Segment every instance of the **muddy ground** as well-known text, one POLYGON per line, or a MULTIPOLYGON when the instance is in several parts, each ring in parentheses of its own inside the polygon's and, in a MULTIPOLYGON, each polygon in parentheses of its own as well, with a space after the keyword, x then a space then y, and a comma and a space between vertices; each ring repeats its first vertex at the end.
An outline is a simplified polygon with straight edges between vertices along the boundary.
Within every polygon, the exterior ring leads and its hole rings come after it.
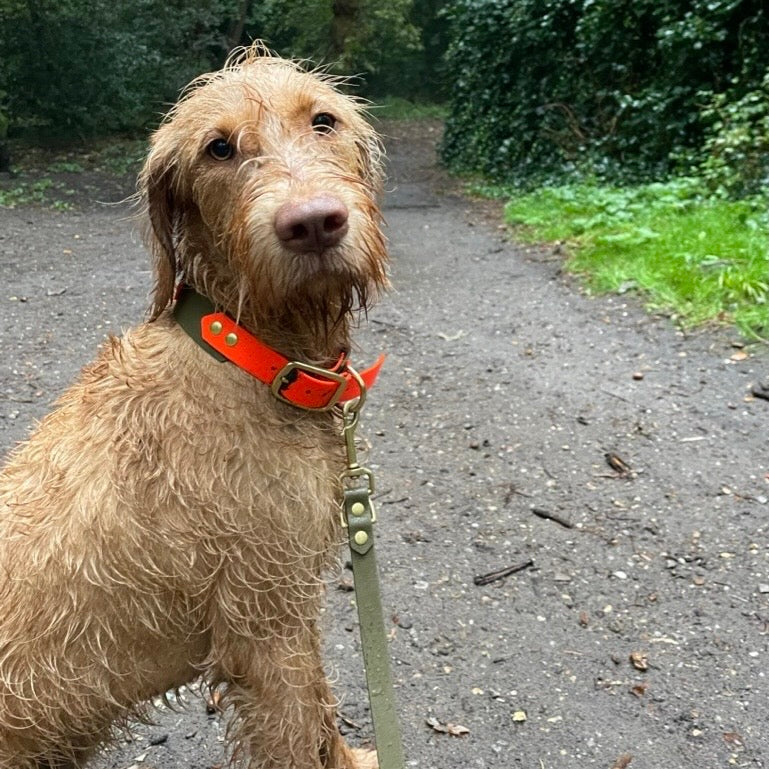
MULTIPOLYGON (((740 347, 736 331, 718 329, 685 335, 664 318, 648 316, 634 296, 588 297, 562 271, 562 257, 549 247, 521 248, 500 228, 497 209, 465 199, 434 164, 435 126, 386 125, 391 175, 385 210, 391 244, 393 291, 372 314, 359 335, 361 364, 385 350, 389 358, 362 419, 379 485, 378 547, 388 630, 409 768, 666 769, 769 766, 769 450, 769 401, 751 397, 750 387, 769 373, 766 347, 740 347), (477 586, 474 577, 527 563, 512 575, 477 586)), ((7 450, 45 412, 105 336, 142 320, 151 280, 147 260, 126 207, 98 204, 125 195, 127 182, 87 173, 68 177, 76 208, 61 213, 41 206, 0 209, 0 447, 7 450)), ((143 728, 95 763, 99 769, 203 769, 221 764, 224 721, 185 689, 182 712, 160 710, 157 727, 143 728)), ((341 728, 356 745, 371 740, 353 601, 345 574, 331 579, 326 621, 328 666, 343 702, 341 728)))

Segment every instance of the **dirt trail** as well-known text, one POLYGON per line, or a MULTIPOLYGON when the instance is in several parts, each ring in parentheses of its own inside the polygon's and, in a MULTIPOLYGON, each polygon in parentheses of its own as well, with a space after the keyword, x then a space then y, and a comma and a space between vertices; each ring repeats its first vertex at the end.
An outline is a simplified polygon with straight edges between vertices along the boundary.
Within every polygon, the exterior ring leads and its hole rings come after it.
MULTIPOLYGON (((365 363, 384 350, 389 359, 362 419, 379 485, 379 558, 409 767, 421 768, 666 769, 769 766, 769 539, 768 402, 750 398, 749 387, 769 369, 769 358, 735 355, 729 332, 684 336, 663 319, 650 318, 628 297, 588 298, 561 272, 561 260, 546 248, 525 250, 508 241, 483 208, 462 198, 434 165, 432 126, 389 125, 390 187, 385 208, 393 260, 393 291, 370 316, 355 358, 365 363), (487 585, 475 585, 474 577, 532 560, 534 565, 487 585), (436 730, 428 722, 467 728, 459 738, 436 730)), ((105 335, 141 319, 149 286, 148 262, 123 208, 87 207, 78 213, 0 209, 0 394, 0 446, 7 449, 44 412, 105 335)), ((185 691, 186 711, 160 713, 160 723, 118 747, 95 766, 204 769, 220 762, 223 722, 185 691)), ((370 735, 352 595, 333 583, 328 607, 328 660, 336 671, 345 729, 354 743, 370 735)))

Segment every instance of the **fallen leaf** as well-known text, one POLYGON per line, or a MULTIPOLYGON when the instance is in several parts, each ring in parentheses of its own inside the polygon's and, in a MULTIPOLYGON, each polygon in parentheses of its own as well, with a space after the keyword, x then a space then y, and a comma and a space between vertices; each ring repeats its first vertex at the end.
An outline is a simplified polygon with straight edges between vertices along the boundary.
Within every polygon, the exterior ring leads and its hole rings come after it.
POLYGON ((348 726, 354 729, 359 730, 363 727, 360 724, 352 720, 341 714, 339 715, 340 720, 348 726))
POLYGON ((641 698, 645 695, 648 688, 648 683, 638 683, 631 688, 630 692, 639 698, 641 698))
POLYGON ((634 668, 640 671, 644 671, 648 670, 648 657, 646 652, 636 651, 632 651, 629 656, 630 661, 634 668))
POLYGON ((464 337, 466 332, 463 329, 453 334, 447 334, 442 332, 438 332, 437 336, 445 341, 449 341, 451 342, 456 341, 464 337))
POLYGON ((743 350, 739 350, 730 356, 730 360, 738 362, 746 360, 750 356, 747 352, 743 350))
POLYGON ((741 735, 735 732, 725 732, 723 736, 724 741, 728 743, 733 745, 742 746, 744 743, 743 739, 741 735))
POLYGON ((611 768, 612 769, 626 769, 633 760, 633 756, 630 754, 621 754, 615 761, 611 768))
POLYGON ((462 736, 470 733, 470 730, 465 726, 450 723, 442 724, 434 717, 426 718, 426 723, 435 731, 439 733, 444 733, 453 736, 462 736))
POLYGON ((621 476, 626 476, 632 474, 632 469, 623 459, 613 452, 605 452, 605 457, 607 464, 621 476))

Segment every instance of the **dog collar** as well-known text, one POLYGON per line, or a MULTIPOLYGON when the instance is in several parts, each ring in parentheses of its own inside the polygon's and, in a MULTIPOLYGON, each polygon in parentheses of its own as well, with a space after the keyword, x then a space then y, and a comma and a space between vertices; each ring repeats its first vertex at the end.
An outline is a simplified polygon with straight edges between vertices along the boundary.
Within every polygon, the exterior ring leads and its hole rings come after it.
MULTIPOLYGON (((173 314, 178 324, 202 348, 220 362, 229 361, 267 385, 279 400, 304 409, 325 411, 333 408, 336 404, 357 398, 361 395, 358 379, 348 370, 347 355, 342 353, 333 368, 329 369, 290 360, 265 344, 223 312, 218 312, 212 303, 189 286, 181 285, 177 291, 173 314)), ((366 389, 373 384, 384 361, 385 355, 381 355, 373 365, 358 374, 366 389)))

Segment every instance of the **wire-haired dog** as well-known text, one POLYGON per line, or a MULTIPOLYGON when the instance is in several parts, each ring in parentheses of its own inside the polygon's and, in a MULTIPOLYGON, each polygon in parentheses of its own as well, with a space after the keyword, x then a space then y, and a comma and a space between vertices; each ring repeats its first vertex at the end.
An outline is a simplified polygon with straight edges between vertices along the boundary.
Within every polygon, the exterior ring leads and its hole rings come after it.
POLYGON ((80 767, 117 725, 137 716, 148 699, 202 675, 234 709, 231 750, 245 766, 281 769, 356 769, 374 759, 347 747, 337 731, 334 700, 323 672, 317 623, 323 596, 323 576, 341 539, 338 502, 344 451, 331 403, 354 395, 356 386, 344 367, 354 315, 385 285, 386 252, 376 200, 380 183, 379 143, 357 106, 328 80, 255 47, 193 83, 156 132, 138 184, 148 217, 148 241, 155 260, 155 289, 150 321, 107 343, 32 436, 12 453, 0 479, 0 768, 7 769, 80 767), (332 369, 325 376, 304 364, 332 369))

